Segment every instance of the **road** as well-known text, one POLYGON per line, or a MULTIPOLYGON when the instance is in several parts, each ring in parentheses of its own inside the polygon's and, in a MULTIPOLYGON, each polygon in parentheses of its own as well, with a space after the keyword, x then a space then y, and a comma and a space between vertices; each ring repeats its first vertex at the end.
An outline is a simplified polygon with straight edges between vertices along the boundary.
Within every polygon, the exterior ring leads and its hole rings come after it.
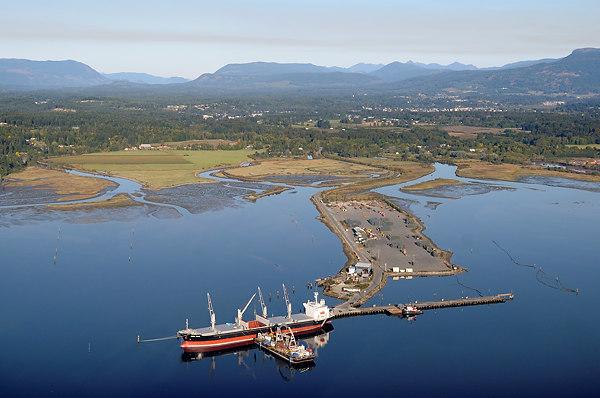
POLYGON ((351 251, 354 252, 360 262, 368 262, 372 263, 373 274, 368 287, 354 294, 350 299, 334 308, 332 313, 335 313, 336 309, 343 310, 361 305, 378 292, 385 283, 386 279, 383 267, 366 256, 364 251, 349 233, 335 216, 330 208, 322 201, 321 197, 317 194, 314 201, 322 216, 327 220, 329 225, 333 228, 335 233, 339 236, 351 251))

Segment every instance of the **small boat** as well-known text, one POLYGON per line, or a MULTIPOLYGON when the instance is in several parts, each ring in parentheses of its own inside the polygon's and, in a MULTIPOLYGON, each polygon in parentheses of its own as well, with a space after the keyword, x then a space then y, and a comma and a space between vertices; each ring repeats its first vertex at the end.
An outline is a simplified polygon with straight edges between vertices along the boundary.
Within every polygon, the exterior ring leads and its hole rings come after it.
POLYGON ((402 315, 405 317, 413 317, 419 315, 423 313, 424 312, 416 307, 416 306, 408 305, 402 308, 402 315))
POLYGON ((306 347, 302 344, 298 344, 294 336, 292 329, 284 325, 282 331, 282 327, 277 327, 276 332, 264 333, 259 333, 255 340, 256 344, 262 349, 288 362, 292 365, 300 365, 314 362, 315 355, 312 349, 306 347))

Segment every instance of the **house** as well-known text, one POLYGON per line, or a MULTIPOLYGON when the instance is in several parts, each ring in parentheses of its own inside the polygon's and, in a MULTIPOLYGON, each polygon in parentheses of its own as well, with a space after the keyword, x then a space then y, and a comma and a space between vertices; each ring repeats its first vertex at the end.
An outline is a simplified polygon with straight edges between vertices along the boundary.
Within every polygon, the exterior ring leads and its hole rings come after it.
POLYGON ((150 144, 140 144, 139 147, 140 150, 147 150, 152 149, 152 145, 150 144))

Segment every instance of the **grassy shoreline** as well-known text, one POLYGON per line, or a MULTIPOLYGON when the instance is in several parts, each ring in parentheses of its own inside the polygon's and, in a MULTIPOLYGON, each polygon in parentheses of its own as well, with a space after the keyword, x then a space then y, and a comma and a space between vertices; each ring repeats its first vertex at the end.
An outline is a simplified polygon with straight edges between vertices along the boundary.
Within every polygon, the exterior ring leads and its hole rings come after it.
POLYGON ((453 179, 438 178, 433 180, 427 181, 412 185, 402 188, 403 191, 417 191, 433 189, 443 186, 456 185, 460 185, 464 184, 463 182, 453 179))
POLYGON ((358 197, 362 194, 365 194, 374 189, 390 185, 398 184, 416 179, 432 173, 434 169, 433 165, 413 162, 402 162, 399 169, 392 171, 388 169, 386 175, 381 177, 357 182, 357 183, 340 186, 331 190, 325 191, 323 197, 324 201, 343 201, 358 197))
POLYGON ((480 161, 454 161, 458 168, 456 174, 461 177, 479 179, 483 179, 505 181, 518 181, 522 178, 531 176, 552 177, 557 177, 590 182, 600 182, 600 175, 594 174, 586 174, 576 173, 568 171, 552 170, 539 166, 521 165, 506 163, 496 164, 480 161))
POLYGON ((79 210, 92 210, 99 209, 116 208, 134 206, 142 206, 142 204, 133 200, 128 194, 120 193, 106 200, 94 202, 89 202, 66 204, 51 204, 46 207, 55 210, 72 211, 79 210))
POLYGON ((255 193, 249 194, 244 196, 245 199, 252 202, 256 202, 259 199, 264 197, 277 195, 293 188, 289 187, 276 185, 262 192, 254 194, 255 193))
POLYGON ((116 186, 116 184, 105 179, 79 176, 67 173, 63 170, 59 170, 30 166, 24 170, 8 175, 2 184, 8 187, 26 187, 34 189, 45 189, 50 190, 62 197, 57 201, 68 201, 89 199, 99 195, 107 188, 116 186))
POLYGON ((225 174, 229 177, 246 181, 259 181, 267 177, 278 176, 313 175, 325 175, 353 179, 367 178, 369 173, 374 173, 379 171, 377 167, 361 164, 348 162, 342 159, 326 158, 321 158, 312 160, 296 158, 285 159, 279 158, 262 160, 252 165, 245 167, 233 167, 228 169, 225 174))

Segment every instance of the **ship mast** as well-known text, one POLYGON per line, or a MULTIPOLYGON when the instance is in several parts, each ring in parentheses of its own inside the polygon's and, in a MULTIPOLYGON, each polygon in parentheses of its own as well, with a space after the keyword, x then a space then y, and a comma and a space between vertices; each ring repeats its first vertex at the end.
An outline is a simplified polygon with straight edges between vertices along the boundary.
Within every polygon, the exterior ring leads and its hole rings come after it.
POLYGON ((215 331, 216 319, 215 312, 214 312, 212 303, 211 298, 209 293, 207 293, 208 306, 209 314, 210 314, 211 326, 212 330, 215 331))
POLYGON ((291 319, 292 312, 292 308, 291 305, 285 284, 282 284, 283 288, 283 292, 286 305, 287 313, 287 318, 290 319, 291 319))
POLYGON ((258 287, 259 301, 261 306, 263 319, 264 318, 267 318, 268 314, 267 307, 264 301, 261 289, 262 288, 258 287))

